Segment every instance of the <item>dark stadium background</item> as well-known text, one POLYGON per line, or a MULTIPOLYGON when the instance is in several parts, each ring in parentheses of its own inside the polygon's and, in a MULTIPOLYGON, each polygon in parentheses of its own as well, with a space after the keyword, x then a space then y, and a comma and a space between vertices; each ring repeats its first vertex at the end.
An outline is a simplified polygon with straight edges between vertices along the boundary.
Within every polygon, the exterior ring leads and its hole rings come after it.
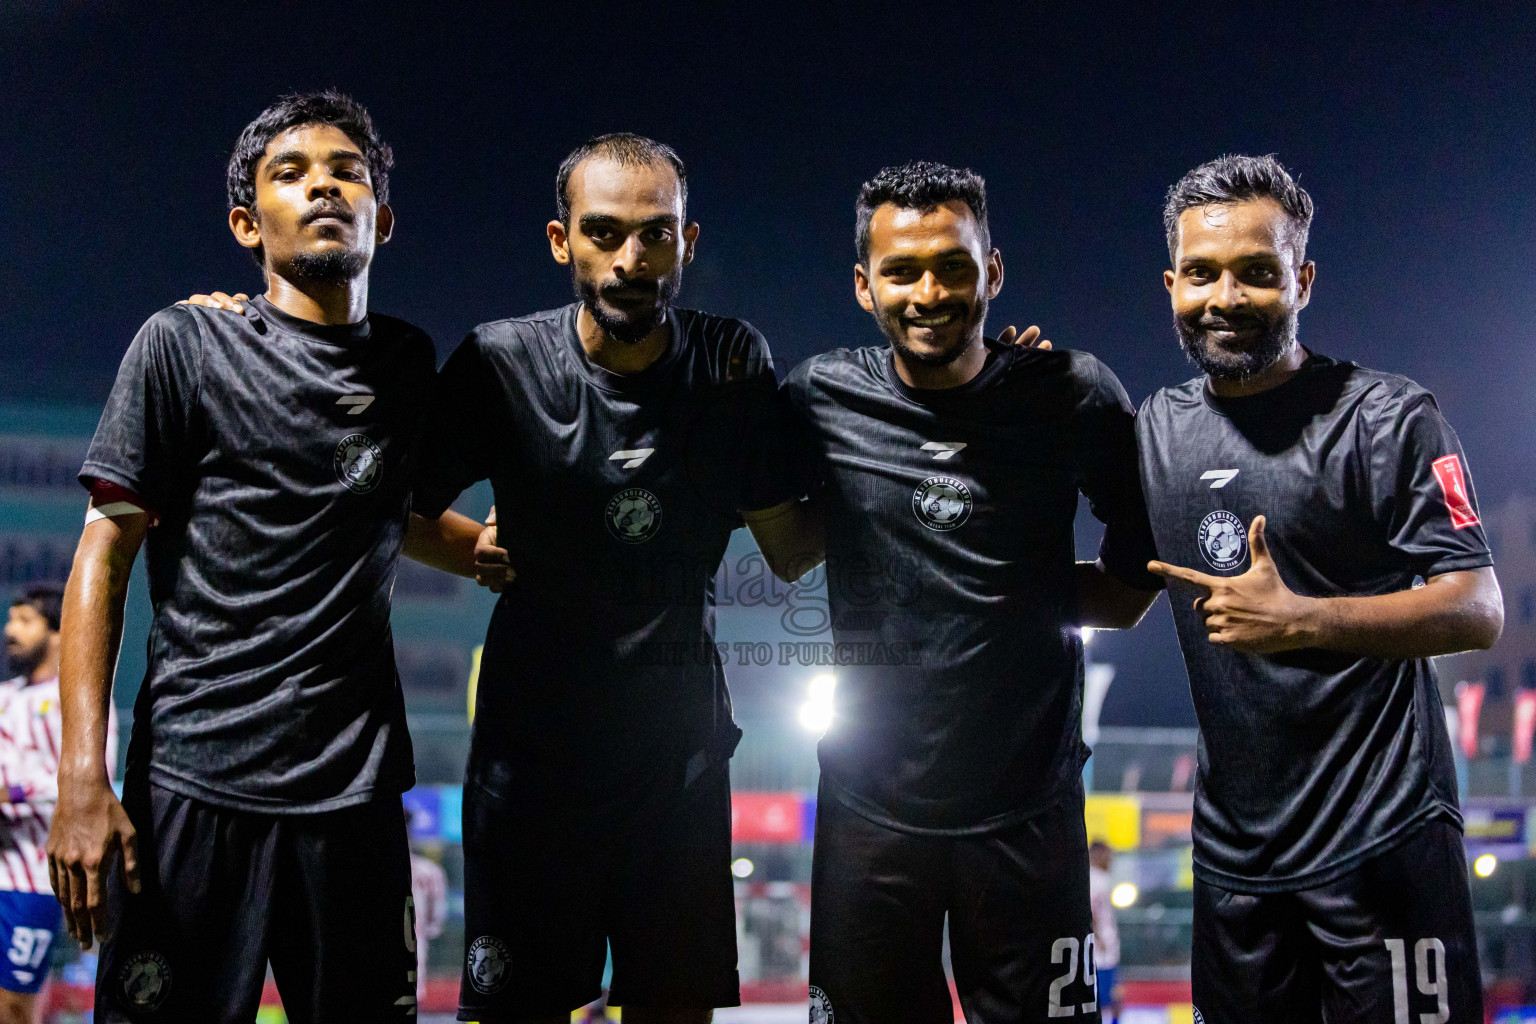
MULTIPOLYGON (((568 302, 569 275, 550 260, 544 236, 556 164, 573 145, 596 132, 631 129, 672 143, 689 165, 692 215, 704 229, 683 301, 754 322, 786 366, 825 349, 881 342, 851 296, 853 197, 881 165, 922 157, 971 166, 989 180, 992 230, 1008 270, 990 325, 1039 323, 1057 346, 1091 349, 1117 372, 1134 399, 1194 374, 1177 349, 1160 275, 1167 261, 1159 214, 1164 190, 1189 167, 1223 152, 1278 153, 1318 204, 1309 253, 1320 267, 1312 305, 1302 316, 1301 340, 1324 353, 1407 374, 1431 389, 1460 433, 1485 510, 1536 492, 1536 24, 1532 5, 690 5, 156 4, 6 0, 0 4, 0 401, 0 429, 24 432, 32 409, 67 433, 93 420, 132 333, 153 310, 194 291, 260 288, 257 272, 225 228, 224 163, 238 130, 280 91, 337 86, 365 102, 395 149, 396 236, 374 263, 372 306, 428 328, 443 358, 474 323, 568 302)), ((1191 727, 1194 715, 1164 602, 1137 631, 1093 638, 1092 658, 1116 665, 1104 725, 1191 727)), ((739 714, 748 730, 793 716, 807 673, 731 665, 739 714)), ((773 634, 768 610, 723 612, 722 631, 732 639, 773 634)), ((1097 531, 1081 521, 1080 553, 1091 554, 1097 531)), ((441 714, 462 708, 462 696, 443 696, 441 714)))

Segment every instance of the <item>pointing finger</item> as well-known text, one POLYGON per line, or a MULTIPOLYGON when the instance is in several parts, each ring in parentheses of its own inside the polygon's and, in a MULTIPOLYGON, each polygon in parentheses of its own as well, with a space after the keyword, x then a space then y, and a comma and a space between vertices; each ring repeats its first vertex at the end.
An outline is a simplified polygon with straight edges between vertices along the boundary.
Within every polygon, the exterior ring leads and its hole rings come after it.
POLYGON ((1157 561, 1150 561, 1147 566, 1148 570, 1158 575, 1177 579, 1210 589, 1214 588, 1217 583, 1216 579, 1193 570, 1157 561))

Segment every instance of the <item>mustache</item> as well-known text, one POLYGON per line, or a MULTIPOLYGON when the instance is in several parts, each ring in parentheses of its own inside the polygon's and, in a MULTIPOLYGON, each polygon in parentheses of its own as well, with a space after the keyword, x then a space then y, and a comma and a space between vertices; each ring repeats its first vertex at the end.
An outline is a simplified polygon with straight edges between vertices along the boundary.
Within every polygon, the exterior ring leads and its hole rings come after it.
POLYGON ((599 286, 598 290, 600 295, 607 295, 616 293, 645 294, 656 294, 660 287, 659 282, 646 280, 635 280, 633 281, 614 281, 606 282, 599 286))
POLYGON ((322 217, 334 217, 350 224, 355 221, 355 215, 345 204, 332 200, 320 200, 305 213, 301 219, 301 226, 307 226, 322 217))
POLYGON ((1271 322, 1269 318, 1255 314, 1222 317, 1207 315, 1203 315, 1193 322, 1193 326, 1202 330, 1238 330, 1255 327, 1268 327, 1271 322))
POLYGON ((965 317, 970 311, 970 307, 961 302, 953 302, 938 306, 925 311, 910 313, 904 310, 897 314, 902 321, 907 322, 920 318, 930 318, 952 313, 959 317, 965 317))

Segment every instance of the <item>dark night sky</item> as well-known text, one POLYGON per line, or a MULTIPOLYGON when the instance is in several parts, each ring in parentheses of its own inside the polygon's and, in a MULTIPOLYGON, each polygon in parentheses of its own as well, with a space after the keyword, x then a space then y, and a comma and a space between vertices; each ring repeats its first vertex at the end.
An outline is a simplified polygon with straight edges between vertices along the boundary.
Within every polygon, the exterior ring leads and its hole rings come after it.
MULTIPOLYGON (((567 302, 568 276, 551 262, 543 236, 558 159, 586 135, 628 129, 670 141, 688 162, 702 242, 684 288, 687 302, 752 320, 789 363, 833 346, 873 344, 879 335, 851 299, 852 201, 859 183, 884 164, 922 157, 972 166, 989 179, 994 235, 1009 272, 992 324, 1040 322, 1057 345, 1092 349, 1117 372, 1134 398, 1191 375, 1169 328, 1159 207, 1167 186, 1192 165, 1225 151, 1278 152, 1318 204, 1310 252, 1320 270, 1301 336, 1314 349, 1409 375, 1433 390, 1463 437, 1484 505, 1534 487, 1536 405, 1527 394, 1536 364, 1536 16, 1531 6, 1461 5, 1467 13, 1318 15, 1317 6, 1200 5, 1118 17, 1104 4, 1061 18, 1030 5, 819 5, 549 5, 557 13, 426 13, 438 6, 313 4, 162 5, 10 0, 0 17, 0 401, 101 402, 131 334, 152 311, 196 289, 260 287, 255 271, 224 228, 223 164, 238 130, 281 90, 338 85, 364 101, 395 148, 396 237, 375 262, 372 305, 430 329, 443 356, 473 323, 567 302)), ((1124 668, 1105 719, 1182 721, 1188 702, 1165 608, 1135 634, 1094 641, 1124 668)))

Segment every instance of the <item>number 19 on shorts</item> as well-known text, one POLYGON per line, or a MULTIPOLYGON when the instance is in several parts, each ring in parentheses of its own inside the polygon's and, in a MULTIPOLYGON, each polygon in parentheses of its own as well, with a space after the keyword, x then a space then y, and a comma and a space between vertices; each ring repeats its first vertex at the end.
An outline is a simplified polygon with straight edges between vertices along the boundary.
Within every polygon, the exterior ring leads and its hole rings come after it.
POLYGON ((1410 967, 1407 943, 1405 939, 1385 939, 1385 944, 1391 960, 1394 1014, 1394 1024, 1444 1024, 1450 1019, 1449 996, 1449 985, 1445 944, 1439 938, 1424 938, 1414 944, 1412 955, 1415 987, 1421 995, 1435 998, 1436 1010, 1410 1014, 1409 971, 1410 967))

